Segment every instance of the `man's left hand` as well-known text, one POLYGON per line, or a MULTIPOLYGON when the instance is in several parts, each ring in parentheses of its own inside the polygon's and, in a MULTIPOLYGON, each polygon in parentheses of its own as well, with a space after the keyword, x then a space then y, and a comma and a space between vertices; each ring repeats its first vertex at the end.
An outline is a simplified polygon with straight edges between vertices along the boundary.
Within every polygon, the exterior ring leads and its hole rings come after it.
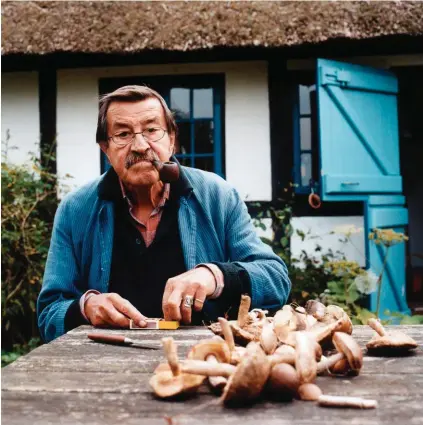
POLYGON ((195 311, 201 311, 203 307, 206 297, 210 295, 215 291, 216 285, 215 278, 212 272, 205 267, 199 267, 172 278, 167 281, 162 302, 162 306, 165 320, 170 320, 181 321, 186 324, 191 323, 192 308, 185 305, 184 301, 186 296, 190 296, 194 301, 192 306, 195 311))

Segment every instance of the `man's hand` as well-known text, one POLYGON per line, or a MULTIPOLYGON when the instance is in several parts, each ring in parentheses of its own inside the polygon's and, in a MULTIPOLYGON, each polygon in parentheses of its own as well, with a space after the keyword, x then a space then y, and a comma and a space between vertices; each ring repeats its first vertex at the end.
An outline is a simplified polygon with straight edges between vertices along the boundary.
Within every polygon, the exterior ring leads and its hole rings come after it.
POLYGON ((128 328, 130 319, 134 320, 134 323, 141 327, 147 326, 146 317, 141 314, 130 302, 119 295, 115 293, 103 293, 105 294, 92 295, 85 303, 85 313, 91 324, 95 326, 103 326, 107 325, 115 327, 128 328))
POLYGON ((191 321, 192 311, 190 307, 184 306, 184 300, 185 296, 192 296, 194 301, 193 308, 197 311, 201 311, 203 307, 206 297, 212 294, 216 287, 215 279, 213 273, 205 267, 199 267, 172 278, 167 281, 163 297, 162 305, 165 320, 170 320, 181 321, 188 325, 191 321))

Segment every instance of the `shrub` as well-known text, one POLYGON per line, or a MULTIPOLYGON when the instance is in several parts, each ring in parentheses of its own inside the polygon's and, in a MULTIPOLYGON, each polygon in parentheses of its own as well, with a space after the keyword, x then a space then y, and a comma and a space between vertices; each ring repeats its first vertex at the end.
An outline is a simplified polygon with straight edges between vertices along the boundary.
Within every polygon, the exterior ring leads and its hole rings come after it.
POLYGON ((2 308, 2 350, 18 350, 15 345, 27 346, 33 337, 32 346, 39 336, 36 318, 36 302, 41 286, 43 273, 48 251, 54 216, 57 206, 56 176, 48 171, 46 167, 42 167, 38 158, 33 156, 29 166, 19 166, 8 163, 6 150, 3 154, 1 169, 1 176, 2 192, 1 196, 2 208, 1 212, 2 224, 1 246, 2 308))

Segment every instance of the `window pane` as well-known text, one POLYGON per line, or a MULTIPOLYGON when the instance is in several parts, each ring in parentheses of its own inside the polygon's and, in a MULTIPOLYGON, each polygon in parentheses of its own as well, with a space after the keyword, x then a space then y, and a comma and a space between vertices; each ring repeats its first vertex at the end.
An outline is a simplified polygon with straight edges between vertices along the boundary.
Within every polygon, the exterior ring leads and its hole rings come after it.
POLYGON ((191 167, 191 159, 190 157, 186 158, 187 157, 183 158, 179 158, 177 155, 177 158, 181 165, 189 167, 191 167))
POLYGON ((304 153, 306 154, 301 154, 301 185, 304 186, 309 186, 311 178, 312 178, 312 157, 310 153, 304 153))
POLYGON ((300 132, 301 150, 311 150, 311 118, 305 117, 304 118, 300 118, 300 132))
POLYGON ((301 85, 299 86, 300 114, 301 115, 310 114, 310 103, 309 90, 309 86, 301 85))
POLYGON ((213 121, 196 121, 195 124, 195 153, 214 153, 213 127, 213 121))
POLYGON ((191 153, 191 143, 190 132, 191 124, 188 122, 181 122, 179 123, 178 124, 178 137, 176 149, 176 152, 182 154, 191 153))
POLYGON ((208 157, 204 158, 195 158, 195 168, 201 169, 207 171, 214 172, 214 158, 212 157, 208 158, 208 157))
POLYGON ((213 89, 195 89, 194 91, 193 100, 194 118, 213 118, 213 89))
POLYGON ((170 97, 171 109, 175 115, 175 119, 190 119, 190 89, 180 88, 174 88, 170 90, 170 97))

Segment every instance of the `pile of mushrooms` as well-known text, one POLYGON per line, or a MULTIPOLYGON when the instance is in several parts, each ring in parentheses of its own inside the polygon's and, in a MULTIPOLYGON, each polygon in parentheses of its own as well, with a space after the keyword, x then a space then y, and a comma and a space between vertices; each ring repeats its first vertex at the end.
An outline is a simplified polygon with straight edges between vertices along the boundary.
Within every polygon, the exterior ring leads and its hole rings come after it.
MULTIPOLYGON (((159 365, 150 381, 155 394, 161 398, 170 398, 192 394, 207 380, 212 391, 221 395, 221 401, 226 405, 251 403, 262 396, 274 400, 288 401, 294 398, 307 401, 316 401, 323 406, 340 406, 364 408, 374 408, 378 403, 374 400, 366 400, 355 397, 343 397, 324 395, 315 382, 317 375, 358 375, 363 365, 363 351, 352 336, 352 322, 342 308, 332 305, 326 306, 315 300, 308 301, 305 307, 286 305, 272 317, 267 317, 267 311, 256 309, 249 311, 251 302, 249 296, 242 296, 241 303, 237 320, 231 321, 221 318, 209 327, 216 335, 193 346, 184 360, 178 360, 176 344, 172 338, 166 338, 162 340, 168 363, 159 365), (328 349, 336 350, 335 354, 324 356, 328 349)), ((367 346, 368 350, 374 350, 383 345, 388 336, 377 320, 368 324, 379 333, 367 346)), ((408 350, 413 348, 412 339, 407 336, 408 350)), ((396 333, 393 338, 397 342, 400 337, 396 333)))

